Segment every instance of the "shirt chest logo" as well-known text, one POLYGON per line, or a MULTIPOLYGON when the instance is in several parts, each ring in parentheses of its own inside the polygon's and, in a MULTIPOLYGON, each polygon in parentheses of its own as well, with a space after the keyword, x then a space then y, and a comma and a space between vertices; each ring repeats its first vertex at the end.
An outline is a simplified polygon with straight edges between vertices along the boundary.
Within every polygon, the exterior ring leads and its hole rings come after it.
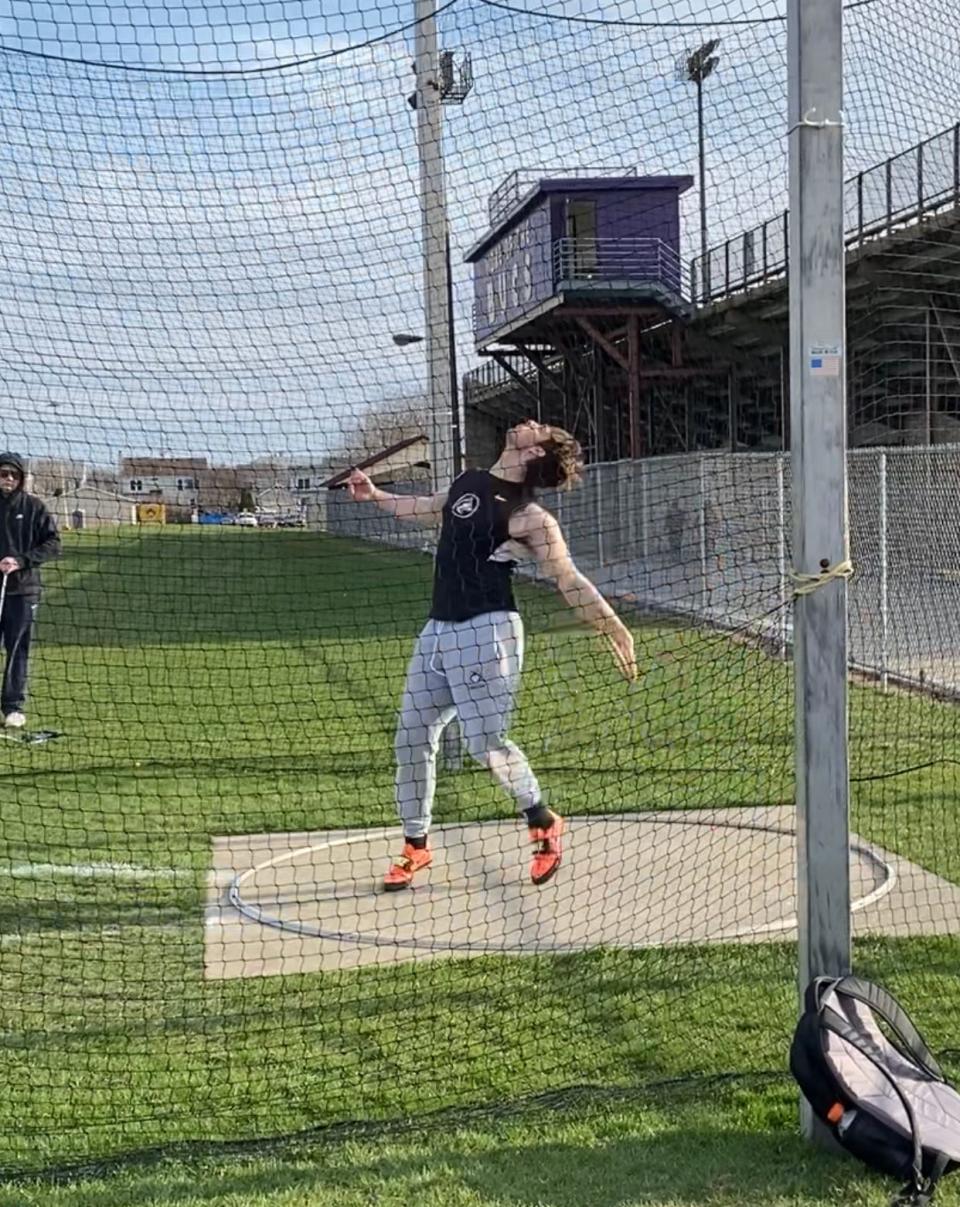
POLYGON ((474 515, 480 505, 480 499, 475 493, 469 493, 459 497, 452 506, 452 512, 455 517, 459 519, 467 519, 474 515))

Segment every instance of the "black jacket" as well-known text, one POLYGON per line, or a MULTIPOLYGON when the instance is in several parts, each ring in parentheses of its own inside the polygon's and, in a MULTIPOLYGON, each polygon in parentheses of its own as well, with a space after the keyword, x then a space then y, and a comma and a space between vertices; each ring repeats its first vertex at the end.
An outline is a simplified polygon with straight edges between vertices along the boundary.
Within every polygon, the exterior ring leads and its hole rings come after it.
POLYGON ((7 594, 39 598, 41 590, 40 566, 58 557, 61 552, 61 541, 56 525, 42 500, 23 491, 24 464, 19 455, 3 451, 0 455, 0 464, 13 465, 21 471, 20 487, 9 496, 0 492, 0 560, 13 555, 20 563, 21 569, 10 575, 7 586, 7 594))

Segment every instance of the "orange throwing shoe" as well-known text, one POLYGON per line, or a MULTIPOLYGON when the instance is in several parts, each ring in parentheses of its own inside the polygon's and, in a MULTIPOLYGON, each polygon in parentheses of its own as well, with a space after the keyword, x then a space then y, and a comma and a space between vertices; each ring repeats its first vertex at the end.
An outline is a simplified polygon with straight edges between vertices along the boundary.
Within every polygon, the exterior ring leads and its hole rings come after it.
POLYGON ((565 827, 564 819, 555 814, 551 814, 552 820, 550 826, 542 828, 530 827, 530 839, 534 844, 534 852, 531 860, 530 869, 531 880, 536 885, 542 885, 552 878, 562 862, 562 837, 565 827))
POLYGON ((383 884, 385 891, 397 891, 408 887, 412 884, 415 874, 428 868, 432 861, 432 851, 428 848, 417 848, 405 841, 402 855, 392 864, 385 875, 383 884))

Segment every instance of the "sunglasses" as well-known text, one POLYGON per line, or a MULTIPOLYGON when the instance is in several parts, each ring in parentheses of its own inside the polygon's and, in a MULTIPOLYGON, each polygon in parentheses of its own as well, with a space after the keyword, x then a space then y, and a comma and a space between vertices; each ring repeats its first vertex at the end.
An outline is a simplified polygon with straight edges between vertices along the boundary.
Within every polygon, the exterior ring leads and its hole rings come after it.
POLYGON ((19 471, 12 469, 0 469, 0 479, 5 479, 18 480, 20 476, 19 471))

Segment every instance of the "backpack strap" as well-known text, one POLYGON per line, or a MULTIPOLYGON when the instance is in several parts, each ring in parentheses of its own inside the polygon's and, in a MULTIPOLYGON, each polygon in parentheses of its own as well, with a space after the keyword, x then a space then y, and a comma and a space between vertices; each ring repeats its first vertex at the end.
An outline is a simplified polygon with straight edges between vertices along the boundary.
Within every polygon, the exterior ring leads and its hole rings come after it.
POLYGON ((804 1007, 806 1012, 819 1013, 822 999, 828 990, 840 981, 843 977, 819 976, 810 981, 805 991, 804 998, 804 1007))
POLYGON ((908 1188, 920 1194, 928 1182, 923 1173, 923 1151, 914 1111, 908 1098, 896 1080, 879 1059, 876 1046, 865 1041, 859 1032, 850 1024, 846 1018, 828 1006, 821 1005, 820 1015, 821 1025, 854 1047, 873 1064, 889 1083, 904 1109, 908 1121, 913 1152, 913 1180, 908 1188))
POLYGON ((858 1001, 872 1009, 887 1023, 917 1064, 935 1080, 943 1083, 945 1078, 937 1062, 909 1017, 892 995, 877 985, 858 977, 849 975, 840 978, 832 979, 829 987, 858 1001))
POLYGON ((950 1163, 950 1158, 943 1152, 938 1153, 929 1177, 923 1179, 921 1186, 910 1182, 900 1190, 891 1202, 891 1207, 927 1207, 931 1203, 937 1186, 950 1163))

